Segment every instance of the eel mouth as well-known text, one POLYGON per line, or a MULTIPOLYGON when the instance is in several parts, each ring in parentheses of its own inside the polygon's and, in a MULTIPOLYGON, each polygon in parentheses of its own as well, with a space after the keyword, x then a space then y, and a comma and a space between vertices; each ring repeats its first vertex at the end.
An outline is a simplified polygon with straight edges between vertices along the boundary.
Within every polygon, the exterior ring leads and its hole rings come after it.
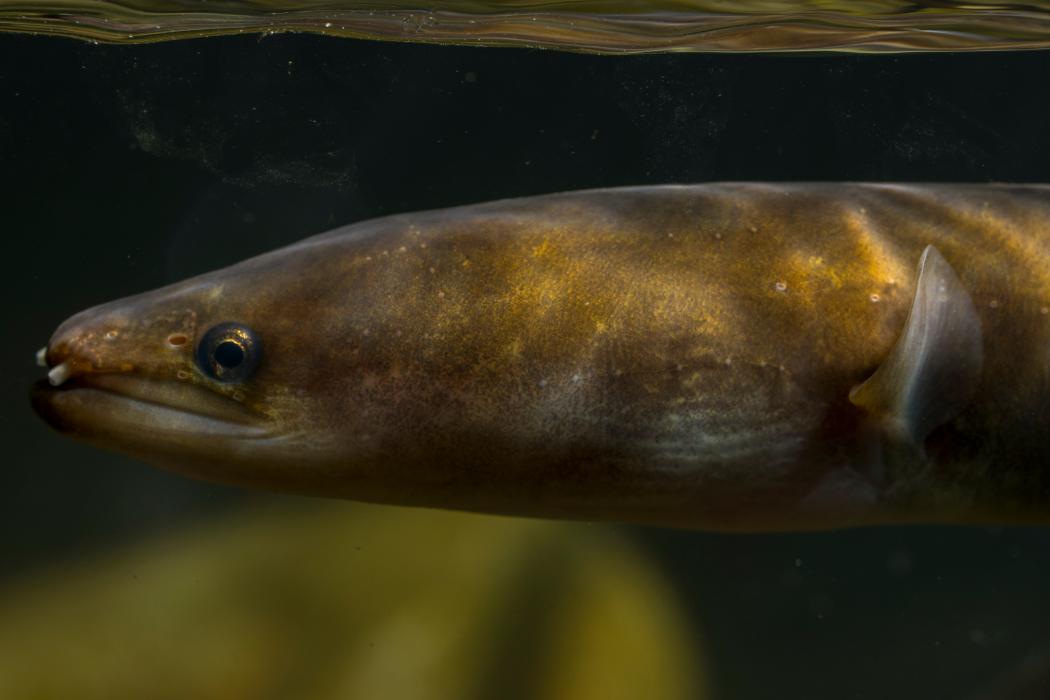
POLYGON ((128 373, 79 374, 59 382, 41 380, 33 386, 30 396, 33 408, 42 419, 57 430, 77 437, 103 439, 108 442, 150 444, 176 443, 184 446, 205 439, 249 440, 273 436, 261 416, 240 403, 192 384, 162 380, 128 373))

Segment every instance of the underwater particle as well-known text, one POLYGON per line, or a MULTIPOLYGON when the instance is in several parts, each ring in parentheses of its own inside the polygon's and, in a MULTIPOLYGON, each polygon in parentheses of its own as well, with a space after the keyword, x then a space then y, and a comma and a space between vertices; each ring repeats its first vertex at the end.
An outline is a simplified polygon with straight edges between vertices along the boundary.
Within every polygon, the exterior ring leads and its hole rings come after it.
POLYGON ((818 594, 811 597, 809 601, 810 612, 819 620, 831 615, 835 607, 834 602, 827 594, 818 594))

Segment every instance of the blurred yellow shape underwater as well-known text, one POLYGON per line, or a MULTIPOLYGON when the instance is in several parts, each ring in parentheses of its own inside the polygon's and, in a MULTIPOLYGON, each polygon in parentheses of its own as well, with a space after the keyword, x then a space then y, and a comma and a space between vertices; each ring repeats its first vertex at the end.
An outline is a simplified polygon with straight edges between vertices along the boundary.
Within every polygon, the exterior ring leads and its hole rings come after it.
POLYGON ((213 519, 184 533, 152 538, 126 550, 47 570, 7 585, 0 594, 0 698, 199 698, 381 698, 404 699, 537 698, 582 700, 645 697, 694 699, 706 697, 702 656, 667 583, 629 541, 608 528, 339 503, 315 503, 309 510, 270 506, 213 519))

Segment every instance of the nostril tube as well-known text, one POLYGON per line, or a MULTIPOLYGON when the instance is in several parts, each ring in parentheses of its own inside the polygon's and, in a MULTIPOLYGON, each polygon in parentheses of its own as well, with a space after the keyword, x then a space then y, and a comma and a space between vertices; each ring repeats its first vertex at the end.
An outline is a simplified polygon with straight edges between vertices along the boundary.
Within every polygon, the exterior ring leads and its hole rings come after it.
POLYGON ((47 363, 46 358, 48 347, 44 346, 37 351, 35 355, 35 359, 37 366, 42 367, 47 367, 47 363))
POLYGON ((51 369, 48 373, 48 379, 51 385, 56 387, 62 384, 71 376, 72 372, 69 362, 64 362, 51 369))

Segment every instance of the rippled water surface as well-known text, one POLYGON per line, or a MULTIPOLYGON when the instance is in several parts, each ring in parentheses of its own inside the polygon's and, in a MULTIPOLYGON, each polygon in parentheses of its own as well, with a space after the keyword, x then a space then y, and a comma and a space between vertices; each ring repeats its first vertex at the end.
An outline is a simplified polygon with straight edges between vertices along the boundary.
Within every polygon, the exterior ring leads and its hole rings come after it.
POLYGON ((532 46, 588 52, 631 53, 674 51, 745 52, 772 51, 817 51, 890 52, 1040 48, 1050 46, 1050 2, 1039 0, 1021 3, 879 0, 660 0, 649 2, 607 2, 596 0, 559 0, 420 3, 403 0, 376 2, 303 0, 231 0, 203 3, 192 0, 46 0, 39 2, 0 2, 0 30, 72 36, 95 41, 139 42, 240 33, 313 32, 347 37, 492 46, 532 46))

